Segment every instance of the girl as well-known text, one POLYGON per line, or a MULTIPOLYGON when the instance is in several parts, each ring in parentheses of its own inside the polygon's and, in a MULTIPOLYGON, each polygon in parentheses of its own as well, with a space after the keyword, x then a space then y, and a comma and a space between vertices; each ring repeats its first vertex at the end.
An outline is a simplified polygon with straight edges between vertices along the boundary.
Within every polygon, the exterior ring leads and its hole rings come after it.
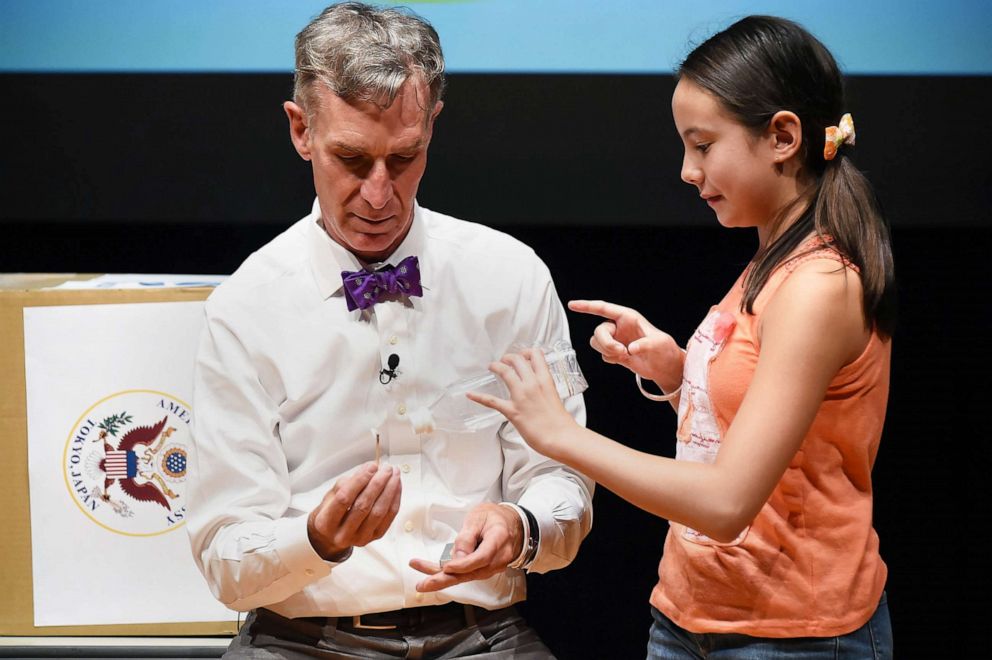
POLYGON ((848 146, 854 142, 853 122, 845 112, 840 72, 827 49, 796 23, 756 15, 741 20, 696 48, 681 65, 671 107, 685 149, 681 178, 696 188, 724 227, 755 227, 759 243, 757 254, 720 302, 711 309, 683 350, 635 310, 600 301, 572 301, 570 309, 604 316, 590 343, 608 361, 635 371, 638 387, 648 378, 669 394, 649 398, 671 401, 678 411, 676 460, 640 453, 577 425, 562 405, 540 352, 509 355, 490 366, 507 384, 511 400, 471 394, 472 399, 502 412, 537 451, 577 468, 632 503, 671 522, 651 602, 654 619, 648 649, 650 658, 728 657, 891 657, 891 631, 883 589, 887 575, 872 522, 871 469, 877 453, 886 405, 893 316, 894 279, 888 232, 867 181, 849 160, 848 146))

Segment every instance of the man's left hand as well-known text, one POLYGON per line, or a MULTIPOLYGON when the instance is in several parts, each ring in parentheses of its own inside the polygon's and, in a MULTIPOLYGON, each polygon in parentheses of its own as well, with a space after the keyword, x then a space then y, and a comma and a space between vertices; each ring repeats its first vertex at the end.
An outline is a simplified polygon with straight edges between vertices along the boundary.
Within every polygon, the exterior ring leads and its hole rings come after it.
POLYGON ((523 526, 519 516, 512 508, 490 503, 484 503, 478 505, 470 511, 454 543, 450 560, 442 567, 435 561, 416 559, 410 560, 410 566, 430 576, 416 585, 416 589, 421 592, 437 591, 463 582, 485 579, 505 570, 507 566, 517 558, 523 547, 523 526))

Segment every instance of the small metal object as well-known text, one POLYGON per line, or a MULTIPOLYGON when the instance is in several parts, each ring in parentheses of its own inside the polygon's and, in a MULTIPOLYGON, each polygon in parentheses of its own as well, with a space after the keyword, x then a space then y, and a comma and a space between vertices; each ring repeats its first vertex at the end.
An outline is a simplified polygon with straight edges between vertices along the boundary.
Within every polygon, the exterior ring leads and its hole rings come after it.
POLYGON ((451 558, 453 547, 453 543, 448 543, 445 545, 439 560, 439 565, 443 568, 447 562, 451 560, 451 558))
POLYGON ((354 629, 381 630, 395 630, 399 626, 393 625, 371 625, 362 623, 362 618, 360 614, 359 616, 353 616, 352 625, 354 629))

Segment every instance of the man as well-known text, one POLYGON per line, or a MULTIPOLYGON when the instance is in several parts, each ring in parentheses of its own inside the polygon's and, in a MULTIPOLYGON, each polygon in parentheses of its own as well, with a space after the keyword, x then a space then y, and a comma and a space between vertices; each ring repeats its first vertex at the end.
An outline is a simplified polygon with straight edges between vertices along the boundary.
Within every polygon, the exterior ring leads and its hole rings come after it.
MULTIPOLYGON (((436 33, 423 19, 402 11, 349 3, 329 7, 297 36, 294 101, 285 103, 293 145, 311 163, 317 197, 312 212, 250 257, 209 299, 195 376, 196 448, 190 486, 188 526, 195 559, 217 598, 234 610, 251 611, 228 657, 552 657, 511 606, 525 597, 525 570, 542 572, 568 565, 590 527, 592 483, 529 449, 508 423, 464 433, 416 432, 412 423, 455 380, 484 372, 489 362, 516 344, 551 343, 568 337, 567 321, 546 267, 530 249, 502 233, 423 209, 415 200, 443 90, 444 64, 436 33), (438 561, 448 543, 453 543, 450 562, 438 561)), ((584 422, 581 396, 567 401, 570 412, 584 422)))

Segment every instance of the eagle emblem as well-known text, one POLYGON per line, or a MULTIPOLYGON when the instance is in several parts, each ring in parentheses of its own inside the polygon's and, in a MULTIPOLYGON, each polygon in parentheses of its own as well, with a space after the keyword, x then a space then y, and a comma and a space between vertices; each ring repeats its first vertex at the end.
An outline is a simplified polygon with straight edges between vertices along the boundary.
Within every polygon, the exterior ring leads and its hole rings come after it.
POLYGON ((109 531, 132 536, 150 536, 165 533, 182 526, 186 518, 185 494, 192 440, 191 433, 192 413, 187 404, 170 394, 153 390, 126 390, 100 399, 82 414, 73 426, 64 447, 62 464, 66 487, 74 503, 86 517, 109 531))
MULTIPOLYGON (((171 512, 170 499, 179 498, 169 487, 156 469, 157 457, 170 436, 176 431, 175 427, 167 426, 168 414, 154 425, 133 427, 124 432, 122 427, 132 422, 132 416, 125 411, 107 417, 99 424, 100 432, 94 440, 103 443, 103 457, 98 464, 98 469, 104 474, 104 485, 98 495, 121 515, 129 515, 130 508, 125 502, 112 498, 111 488, 116 484, 125 496, 136 502, 145 502, 157 504, 171 512), (119 431, 123 433, 115 443, 119 431)), ((171 447, 162 468, 170 476, 185 474, 185 452, 177 447, 171 447)))

